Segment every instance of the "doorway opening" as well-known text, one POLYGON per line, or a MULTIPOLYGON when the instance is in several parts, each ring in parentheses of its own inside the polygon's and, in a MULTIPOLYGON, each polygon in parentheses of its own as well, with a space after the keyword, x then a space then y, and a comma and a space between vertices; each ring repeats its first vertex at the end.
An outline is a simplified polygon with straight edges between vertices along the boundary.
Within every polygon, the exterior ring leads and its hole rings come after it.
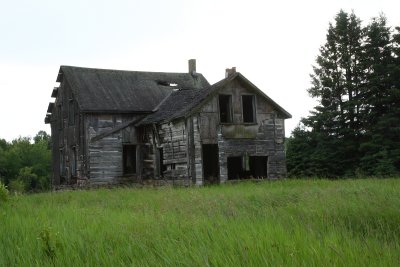
POLYGON ((123 173, 124 175, 135 174, 136 172, 136 145, 123 145, 123 173))
POLYGON ((204 182, 207 184, 211 184, 218 183, 219 181, 219 166, 218 145, 216 144, 203 144, 202 146, 203 166, 204 182))

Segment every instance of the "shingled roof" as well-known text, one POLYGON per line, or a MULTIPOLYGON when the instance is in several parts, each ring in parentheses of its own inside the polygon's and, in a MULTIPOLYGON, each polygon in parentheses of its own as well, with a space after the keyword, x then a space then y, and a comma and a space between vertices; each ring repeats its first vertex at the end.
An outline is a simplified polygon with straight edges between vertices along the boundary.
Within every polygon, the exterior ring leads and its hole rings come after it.
POLYGON ((65 78, 71 87, 72 92, 81 110, 88 112, 151 112, 160 102, 177 89, 181 91, 189 90, 190 91, 209 87, 209 84, 202 74, 178 73, 150 72, 126 71, 118 70, 86 68, 69 66, 61 66, 56 82, 61 82, 65 78))
POLYGON ((154 113, 147 116, 140 122, 137 125, 151 124, 166 121, 171 121, 182 117, 186 117, 192 114, 198 110, 221 89, 225 87, 228 83, 237 78, 246 83, 250 87, 263 97, 273 106, 286 118, 291 118, 292 116, 285 110, 259 89, 241 74, 238 72, 208 87, 201 90, 183 90, 175 91, 172 93, 159 105, 154 113))
POLYGON ((149 115, 145 118, 138 124, 142 125, 145 124, 149 124, 164 121, 170 121, 177 118, 184 116, 203 99, 209 95, 212 89, 213 88, 209 87, 201 90, 185 90, 175 91, 166 98, 160 105, 155 113, 149 115))

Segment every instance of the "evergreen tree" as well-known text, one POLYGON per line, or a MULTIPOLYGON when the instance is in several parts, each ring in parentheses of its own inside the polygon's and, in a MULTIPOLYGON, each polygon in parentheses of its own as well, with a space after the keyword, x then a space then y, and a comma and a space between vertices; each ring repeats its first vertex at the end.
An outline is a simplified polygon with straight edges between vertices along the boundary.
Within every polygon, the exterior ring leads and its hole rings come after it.
POLYGON ((386 19, 383 15, 373 19, 366 27, 362 27, 360 19, 356 17, 354 13, 348 14, 341 10, 335 18, 335 23, 329 25, 326 43, 321 48, 316 61, 317 65, 313 67, 312 86, 308 91, 310 95, 318 100, 319 104, 307 118, 302 119, 302 124, 293 131, 292 137, 288 139, 287 150, 288 171, 290 175, 314 175, 328 177, 346 176, 361 173, 369 175, 394 175, 399 173, 400 169, 400 28, 396 28, 396 33, 392 34, 391 29, 386 24, 386 19))
MULTIPOLYGON (((359 87, 363 80, 362 66, 359 61, 362 56, 362 41, 363 35, 361 27, 361 21, 353 13, 349 15, 341 10, 335 18, 335 25, 329 24, 326 44, 320 48, 320 54, 317 58, 317 66, 313 67, 312 86, 308 91, 311 96, 319 100, 319 104, 308 118, 302 121, 306 126, 311 128, 316 138, 318 139, 313 158, 319 163, 322 173, 326 173, 332 176, 341 176, 349 173, 353 173, 358 163, 359 127, 359 87)), ((316 174, 321 175, 318 170, 316 174)))
POLYGON ((396 111, 400 102, 395 98, 396 90, 394 72, 395 64, 395 60, 393 56, 393 46, 391 38, 391 30, 386 24, 386 19, 383 15, 378 18, 374 18, 370 24, 365 29, 366 34, 363 63, 365 67, 365 74, 366 80, 363 86, 362 99, 363 106, 362 113, 362 122, 365 133, 364 142, 360 145, 360 150, 363 154, 360 167, 367 175, 392 175, 396 174, 395 160, 396 156, 396 144, 399 145, 398 138, 399 117, 396 111))

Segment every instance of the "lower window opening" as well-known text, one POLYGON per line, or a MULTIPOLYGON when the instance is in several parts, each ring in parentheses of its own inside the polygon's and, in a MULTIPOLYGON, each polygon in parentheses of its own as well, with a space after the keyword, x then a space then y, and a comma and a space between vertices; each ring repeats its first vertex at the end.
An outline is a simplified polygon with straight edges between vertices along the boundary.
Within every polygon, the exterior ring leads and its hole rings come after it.
POLYGON ((268 172, 267 166, 268 160, 267 156, 239 156, 235 157, 227 157, 228 175, 228 180, 249 179, 260 179, 267 178, 268 172))

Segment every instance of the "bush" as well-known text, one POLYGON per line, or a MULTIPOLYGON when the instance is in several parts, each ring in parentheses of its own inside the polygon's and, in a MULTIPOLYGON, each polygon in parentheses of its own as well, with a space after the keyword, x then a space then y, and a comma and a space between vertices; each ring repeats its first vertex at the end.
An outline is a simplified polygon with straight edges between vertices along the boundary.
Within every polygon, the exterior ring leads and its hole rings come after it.
POLYGON ((24 167, 19 170, 19 175, 17 176, 17 180, 19 180, 23 183, 25 187, 25 191, 30 191, 28 190, 36 189, 38 185, 39 181, 38 182, 39 179, 38 175, 33 172, 33 168, 31 167, 24 167))
POLYGON ((8 200, 9 192, 6 186, 1 182, 0 183, 0 203, 2 202, 6 202, 8 200))
POLYGON ((9 186, 8 186, 10 191, 17 194, 21 194, 24 193, 27 186, 23 181, 19 179, 14 179, 16 180, 12 180, 9 184, 9 186))

